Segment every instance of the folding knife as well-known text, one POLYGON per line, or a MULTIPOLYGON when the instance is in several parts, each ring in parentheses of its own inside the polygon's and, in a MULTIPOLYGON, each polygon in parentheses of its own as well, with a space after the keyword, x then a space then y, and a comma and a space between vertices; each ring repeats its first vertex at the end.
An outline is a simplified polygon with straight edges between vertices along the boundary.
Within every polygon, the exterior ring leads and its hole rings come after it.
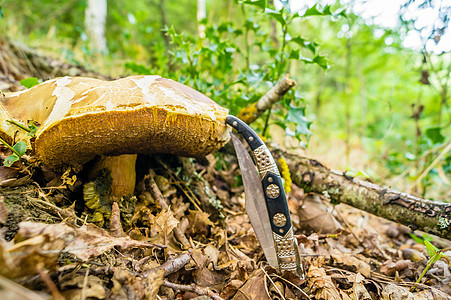
POLYGON ((232 139, 236 152, 242 174, 245 189, 246 205, 246 210, 257 237, 261 244, 266 257, 270 265, 280 271, 296 271, 298 275, 303 276, 302 266, 300 260, 297 241, 293 235, 293 231, 289 211, 281 177, 276 164, 268 148, 257 134, 245 123, 239 119, 233 116, 226 117, 226 123, 236 130, 245 139, 253 153, 260 177, 258 175, 251 157, 239 139, 232 135, 232 139))

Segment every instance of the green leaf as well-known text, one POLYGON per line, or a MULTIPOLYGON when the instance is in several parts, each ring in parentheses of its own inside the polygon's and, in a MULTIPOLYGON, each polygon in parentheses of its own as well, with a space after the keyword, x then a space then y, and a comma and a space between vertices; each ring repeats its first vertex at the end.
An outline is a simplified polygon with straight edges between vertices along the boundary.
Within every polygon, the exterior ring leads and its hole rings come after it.
POLYGON ((37 131, 38 127, 35 123, 34 121, 30 120, 28 122, 28 128, 31 130, 26 134, 33 137, 34 137, 37 131))
POLYGON ((303 16, 305 17, 310 16, 321 16, 332 15, 330 8, 330 5, 326 5, 323 9, 324 10, 320 10, 319 11, 318 6, 317 2, 314 6, 308 9, 307 10, 304 14, 303 16))
POLYGON ((298 36, 298 37, 293 38, 288 42, 293 42, 297 44, 302 47, 309 49, 313 54, 316 52, 316 48, 317 44, 306 40, 305 39, 298 36))
POLYGON ((300 50, 298 49, 294 50, 292 50, 289 55, 289 59, 299 59, 300 55, 300 50))
POLYGON ((145 66, 141 64, 138 64, 134 62, 128 62, 124 64, 125 68, 133 72, 134 73, 141 75, 145 75, 152 74, 151 70, 145 66))
POLYGON ((421 239, 423 238, 417 236, 412 233, 409 233, 409 235, 415 242, 420 244, 424 244, 424 239, 421 239))
POLYGON ((426 247, 428 256, 432 258, 437 253, 438 249, 428 241, 426 241, 425 239, 424 244, 426 247))
POLYGON ((39 84, 39 82, 37 78, 35 77, 32 77, 21 80, 20 83, 21 85, 27 88, 31 88, 32 87, 39 84))
POLYGON ((277 21, 283 26, 287 25, 286 24, 286 21, 283 16, 283 10, 277 11, 278 10, 274 10, 267 8, 265 9, 265 13, 269 15, 277 21))
POLYGON ((14 150, 16 150, 20 155, 20 156, 24 155, 27 149, 27 145, 24 141, 20 141, 13 146, 14 150))
POLYGON ((256 6, 262 9, 263 11, 266 7, 266 0, 246 0, 242 2, 242 3, 251 5, 256 6))
POLYGON ((305 116, 305 108, 301 107, 301 108, 290 106, 287 114, 286 121, 292 122, 296 124, 296 134, 302 134, 308 136, 312 135, 312 133, 309 129, 312 122, 308 120, 305 116))
POLYGON ((324 56, 318 55, 314 57, 312 61, 317 64, 324 69, 327 69, 329 66, 327 58, 324 56))
POLYGON ((15 162, 19 160, 19 157, 17 155, 13 154, 9 156, 4 160, 3 165, 7 167, 11 167, 11 165, 15 162))
POLYGON ((346 11, 346 9, 344 8, 340 8, 342 9, 337 9, 333 14, 334 17, 337 18, 341 16, 342 17, 347 18, 346 11))
POLYGON ((432 128, 428 128, 425 133, 428 138, 434 143, 432 144, 442 143, 445 139, 445 138, 441 133, 441 129, 443 128, 438 127, 434 127, 432 128))
POLYGON ((353 168, 349 167, 346 167, 345 175, 355 177, 361 176, 367 178, 369 178, 369 176, 365 173, 363 171, 357 170, 353 168))

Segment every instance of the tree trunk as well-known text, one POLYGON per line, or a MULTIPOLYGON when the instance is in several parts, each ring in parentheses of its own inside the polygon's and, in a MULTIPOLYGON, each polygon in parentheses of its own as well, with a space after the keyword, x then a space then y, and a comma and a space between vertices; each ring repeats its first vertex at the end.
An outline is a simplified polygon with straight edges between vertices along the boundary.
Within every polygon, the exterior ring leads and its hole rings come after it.
POLYGON ((87 7, 85 11, 85 30, 88 37, 90 46, 92 50, 102 53, 106 53, 108 51, 107 47, 105 34, 105 30, 107 11, 107 0, 87 0, 87 7))
POLYGON ((205 25, 200 23, 204 18, 205 20, 207 16, 206 11, 206 0, 197 0, 197 13, 198 29, 198 33, 200 38, 205 38, 205 25))
POLYGON ((281 150, 275 150, 276 155, 283 155, 287 160, 292 177, 293 182, 297 185, 301 187, 307 192, 312 192, 324 195, 330 199, 333 203, 344 203, 383 218, 403 224, 408 226, 414 230, 417 229, 451 240, 451 204, 424 199, 400 192, 365 181, 362 181, 342 173, 331 170, 324 166, 319 162, 315 160, 286 153, 281 150))

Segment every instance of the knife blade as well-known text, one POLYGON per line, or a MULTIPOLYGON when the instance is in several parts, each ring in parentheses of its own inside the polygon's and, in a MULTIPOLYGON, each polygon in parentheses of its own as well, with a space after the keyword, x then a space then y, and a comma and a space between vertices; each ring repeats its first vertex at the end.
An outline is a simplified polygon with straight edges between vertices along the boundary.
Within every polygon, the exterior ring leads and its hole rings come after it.
POLYGON ((234 146, 242 175, 245 195, 245 208, 250 220, 251 224, 264 252, 266 258, 271 266, 278 270, 279 265, 273 239, 266 234, 272 232, 270 224, 265 217, 269 215, 265 203, 261 203, 264 198, 264 194, 258 173, 250 155, 240 140, 232 133, 232 142, 234 146))
MULTIPOLYGON (((303 277, 303 273, 298 250, 297 241, 293 234, 292 225, 281 177, 274 160, 269 150, 259 136, 246 123, 234 116, 229 115, 226 119, 226 123, 236 130, 246 141, 249 145, 255 159, 260 177, 257 184, 252 177, 248 177, 250 173, 249 171, 248 162, 243 162, 246 158, 238 145, 237 156, 240 166, 245 165, 245 172, 242 171, 243 179, 243 183, 247 181, 249 184, 245 183, 245 189, 251 190, 245 193, 247 210, 248 194, 255 193, 248 199, 252 202, 249 206, 251 209, 247 211, 250 219, 255 231, 264 251, 266 257, 270 265, 281 271, 296 271, 299 275, 303 277), (260 207, 266 206, 266 215, 264 210, 260 207), (274 253, 271 249, 272 244, 275 251, 275 258, 274 253), (261 188, 263 196, 258 192, 261 188), (256 221, 258 217, 261 221, 256 221), (254 186, 250 185, 251 181, 254 186)), ((236 141, 232 140, 235 146, 236 141)))

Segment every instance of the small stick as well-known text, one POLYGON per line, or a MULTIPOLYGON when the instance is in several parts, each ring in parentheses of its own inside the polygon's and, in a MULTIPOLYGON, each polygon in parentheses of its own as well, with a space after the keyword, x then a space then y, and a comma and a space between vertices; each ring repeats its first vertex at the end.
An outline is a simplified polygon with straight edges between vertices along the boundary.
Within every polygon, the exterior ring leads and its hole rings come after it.
POLYGON ((290 78, 289 74, 287 74, 279 81, 261 98, 256 102, 247 107, 243 108, 239 113, 237 117, 249 124, 253 122, 261 116, 264 112, 272 107, 272 105, 281 100, 286 93, 293 87, 296 85, 295 81, 290 78))
POLYGON ((441 152, 431 164, 422 172, 414 182, 411 188, 411 191, 413 191, 414 187, 416 187, 421 180, 427 175, 428 175, 432 168, 440 161, 442 157, 448 153, 451 149, 451 142, 449 142, 445 149, 441 152))
POLYGON ((189 285, 184 285, 172 283, 166 280, 163 281, 163 286, 169 287, 170 288, 174 290, 187 291, 193 292, 199 295, 205 295, 213 299, 214 300, 224 300, 224 299, 214 292, 209 289, 204 287, 200 287, 193 284, 189 285))
POLYGON ((39 271, 39 276, 40 274, 41 278, 47 287, 50 291, 52 295, 53 299, 58 300, 64 300, 64 298, 58 289, 56 285, 52 280, 48 274, 48 272, 41 267, 39 271))
MULTIPOLYGON (((146 189, 149 190, 153 197, 157 200, 159 204, 162 209, 169 209, 169 206, 165 197, 163 196, 154 179, 155 173, 151 170, 150 175, 146 175, 145 180, 146 189)), ((179 228, 175 227, 174 230, 174 234, 176 238, 182 245, 185 249, 191 248, 189 242, 184 234, 179 228)))
POLYGON ((165 277, 176 272, 188 264, 191 259, 191 255, 189 253, 185 253, 180 255, 174 259, 170 260, 159 266, 155 268, 153 268, 145 272, 141 275, 141 277, 145 278, 151 273, 160 269, 164 269, 165 273, 164 274, 165 277))
POLYGON ((83 283, 82 291, 81 296, 81 300, 86 300, 86 291, 88 284, 89 272, 89 268, 87 268, 84 278, 83 283))
POLYGON ((146 187, 151 193, 154 198, 158 201, 159 205, 162 209, 168 209, 169 207, 164 196, 163 196, 154 179, 155 174, 151 171, 150 175, 146 175, 145 178, 145 183, 146 187))
MULTIPOLYGON (((286 300, 282 293, 271 278, 270 277, 266 271, 265 271, 263 267, 260 267, 261 269, 264 273, 266 278, 268 278, 271 283, 279 294, 283 300, 286 300)), ((265 283, 265 287, 268 297, 270 296, 269 292, 267 288, 267 286, 265 283)))

